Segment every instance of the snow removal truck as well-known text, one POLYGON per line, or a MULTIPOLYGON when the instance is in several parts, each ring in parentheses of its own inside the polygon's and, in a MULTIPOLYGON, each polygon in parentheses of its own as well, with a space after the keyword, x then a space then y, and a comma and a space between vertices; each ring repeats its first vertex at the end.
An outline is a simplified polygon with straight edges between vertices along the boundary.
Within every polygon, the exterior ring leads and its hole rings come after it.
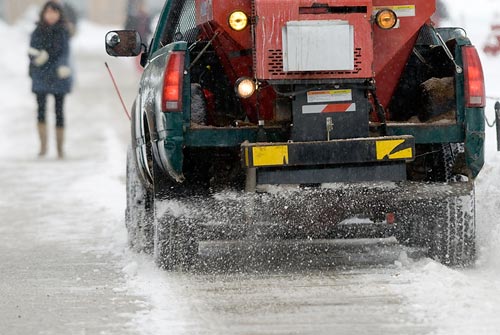
POLYGON ((482 67, 476 50, 462 28, 435 28, 430 18, 436 10, 434 0, 166 0, 150 45, 146 47, 136 31, 110 31, 106 36, 106 50, 111 56, 142 56, 143 73, 131 114, 132 141, 127 164, 127 199, 126 222, 132 247, 152 253, 158 265, 166 269, 182 269, 192 265, 206 241, 346 239, 396 237, 400 244, 427 250, 429 256, 445 264, 464 266, 475 260, 475 218, 474 181, 483 166, 485 88, 482 67))

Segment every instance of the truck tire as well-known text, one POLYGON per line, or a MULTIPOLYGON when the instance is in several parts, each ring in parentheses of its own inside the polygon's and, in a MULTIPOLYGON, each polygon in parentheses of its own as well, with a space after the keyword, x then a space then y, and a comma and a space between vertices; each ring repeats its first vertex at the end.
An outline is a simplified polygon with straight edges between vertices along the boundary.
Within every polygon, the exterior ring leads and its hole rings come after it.
POLYGON ((470 195, 450 197, 444 201, 443 211, 441 215, 437 215, 432 229, 430 229, 429 250, 429 256, 444 264, 452 266, 468 266, 474 263, 476 254, 475 235, 475 214, 474 191, 470 195))
POLYGON ((434 169, 434 174, 438 182, 455 183, 471 183, 470 188, 470 194, 452 195, 436 204, 432 216, 427 217, 433 221, 427 221, 427 244, 429 257, 435 259, 444 264, 452 266, 466 266, 470 265, 474 262, 476 254, 475 237, 475 209, 474 186, 473 181, 463 181, 463 176, 457 173, 457 165, 460 165, 460 157, 464 151, 463 144, 452 143, 440 145, 436 151, 434 160, 435 164, 434 169))
POLYGON ((153 252, 153 227, 152 192, 143 185, 139 177, 137 164, 130 146, 127 152, 126 187, 126 195, 127 199, 125 215, 125 222, 128 234, 128 239, 129 245, 135 252, 144 252, 150 254, 153 252))
POLYGON ((169 187, 166 182, 167 177, 156 163, 153 157, 151 164, 153 168, 154 210, 154 246, 153 259, 158 267, 165 270, 172 270, 173 268, 172 250, 171 243, 171 227, 173 219, 167 208, 169 199, 166 195, 169 187))
POLYGON ((166 270, 172 270, 174 266, 171 239, 171 228, 172 218, 168 215, 160 215, 156 213, 157 209, 160 205, 157 200, 155 203, 155 208, 154 231, 154 248, 153 257, 156 265, 160 268, 166 270))

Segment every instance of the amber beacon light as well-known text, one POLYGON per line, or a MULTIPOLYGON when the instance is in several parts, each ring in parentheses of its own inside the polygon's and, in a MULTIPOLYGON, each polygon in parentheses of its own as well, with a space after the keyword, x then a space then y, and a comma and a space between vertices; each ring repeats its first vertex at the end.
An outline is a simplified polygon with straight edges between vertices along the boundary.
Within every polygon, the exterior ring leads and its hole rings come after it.
POLYGON ((395 27, 398 21, 396 13, 393 10, 389 9, 380 9, 382 10, 378 11, 375 17, 376 24, 382 29, 387 30, 391 29, 395 27))
POLYGON ((229 25, 232 29, 236 31, 240 31, 246 28, 248 24, 248 16, 242 11, 233 11, 229 17, 229 25))

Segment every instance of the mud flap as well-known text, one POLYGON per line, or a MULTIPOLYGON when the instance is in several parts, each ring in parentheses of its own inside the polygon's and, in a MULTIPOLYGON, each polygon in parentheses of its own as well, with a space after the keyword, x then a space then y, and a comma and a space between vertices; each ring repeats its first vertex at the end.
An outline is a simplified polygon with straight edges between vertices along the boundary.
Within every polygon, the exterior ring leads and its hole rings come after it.
POLYGON ((174 200, 157 200, 155 205, 154 238, 154 259, 156 264, 161 268, 167 270, 189 270, 196 261, 198 253, 198 248, 197 233, 195 229, 195 225, 192 221, 190 212, 187 210, 178 210, 184 206, 174 200))
POLYGON ((131 248, 138 252, 152 253, 153 249, 153 225, 151 217, 152 215, 152 196, 151 191, 144 187, 140 179, 137 163, 134 158, 132 149, 129 147, 127 154, 126 187, 127 202, 125 214, 125 222, 128 234, 128 241, 131 248))

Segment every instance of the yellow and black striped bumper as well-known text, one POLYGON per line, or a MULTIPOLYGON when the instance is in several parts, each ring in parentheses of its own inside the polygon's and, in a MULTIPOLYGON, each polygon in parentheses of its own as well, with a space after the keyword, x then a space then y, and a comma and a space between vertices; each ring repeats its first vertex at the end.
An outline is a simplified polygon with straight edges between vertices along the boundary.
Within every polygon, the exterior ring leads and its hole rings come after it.
POLYGON ((380 163, 394 161, 410 161, 414 159, 415 155, 415 141, 413 136, 392 136, 390 137, 384 137, 353 139, 346 139, 329 141, 313 142, 275 143, 250 143, 246 142, 241 145, 243 162, 244 166, 249 168, 270 167, 301 166, 328 165, 349 164, 380 163))

